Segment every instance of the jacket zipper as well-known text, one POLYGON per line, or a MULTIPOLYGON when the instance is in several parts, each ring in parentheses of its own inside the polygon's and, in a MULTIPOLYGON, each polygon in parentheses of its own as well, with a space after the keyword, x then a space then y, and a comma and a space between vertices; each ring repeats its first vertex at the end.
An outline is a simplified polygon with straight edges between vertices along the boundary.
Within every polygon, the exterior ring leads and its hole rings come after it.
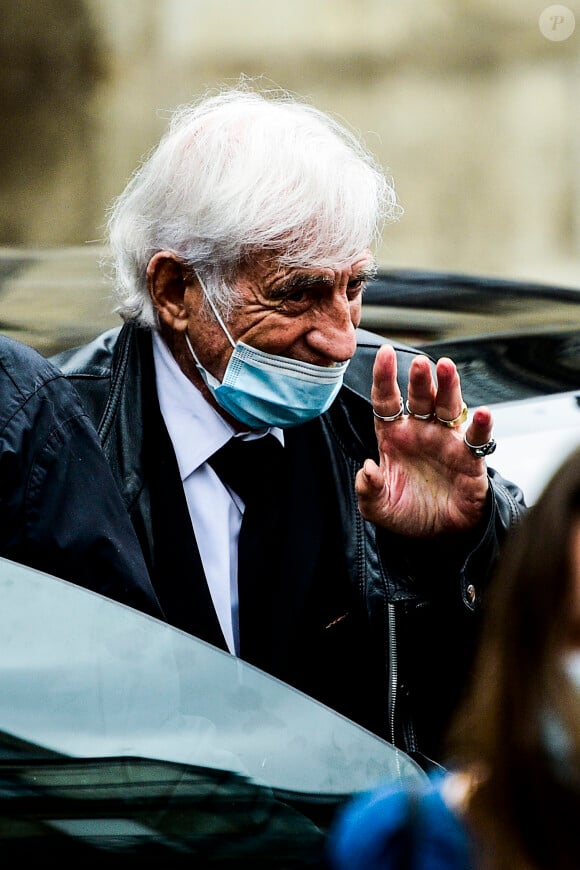
POLYGON ((389 684, 390 690, 387 701, 388 703, 388 731, 391 743, 396 746, 395 737, 395 711, 397 700, 398 665, 397 652, 397 640, 395 622, 395 609, 394 604, 388 602, 387 606, 388 628, 388 638, 389 684))

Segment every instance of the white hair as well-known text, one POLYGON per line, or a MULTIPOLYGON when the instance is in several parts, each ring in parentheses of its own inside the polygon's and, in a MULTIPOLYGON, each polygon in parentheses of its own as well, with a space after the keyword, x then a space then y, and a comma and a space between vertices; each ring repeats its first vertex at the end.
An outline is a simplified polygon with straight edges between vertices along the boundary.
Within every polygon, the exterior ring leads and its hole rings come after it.
POLYGON ((161 142, 135 172, 124 191, 113 204, 108 215, 108 239, 115 282, 116 310, 125 319, 137 319, 143 326, 156 327, 156 316, 146 283, 146 268, 152 256, 160 250, 171 250, 201 277, 216 303, 226 309, 233 303, 235 271, 254 254, 269 252, 282 267, 322 267, 343 264, 376 243, 386 220, 395 220, 399 213, 394 187, 357 135, 324 113, 283 91, 260 92, 239 86, 177 109, 161 142))

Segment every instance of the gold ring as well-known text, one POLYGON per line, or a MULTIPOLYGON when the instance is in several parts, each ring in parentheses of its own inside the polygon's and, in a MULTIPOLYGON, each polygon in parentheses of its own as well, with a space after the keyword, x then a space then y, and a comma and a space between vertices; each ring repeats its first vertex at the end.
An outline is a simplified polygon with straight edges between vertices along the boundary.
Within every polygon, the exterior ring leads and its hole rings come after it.
POLYGON ((373 406, 373 415, 377 418, 384 422, 392 422, 396 421, 400 417, 401 417, 404 411, 404 403, 402 397, 400 397, 400 404, 399 411, 395 414, 391 416, 383 416, 377 413, 373 406))
POLYGON ((461 413, 457 417, 450 420, 446 420, 436 415, 437 421, 443 425, 449 428, 455 428, 461 425, 466 422, 468 415, 468 410, 467 405, 463 401, 461 413))

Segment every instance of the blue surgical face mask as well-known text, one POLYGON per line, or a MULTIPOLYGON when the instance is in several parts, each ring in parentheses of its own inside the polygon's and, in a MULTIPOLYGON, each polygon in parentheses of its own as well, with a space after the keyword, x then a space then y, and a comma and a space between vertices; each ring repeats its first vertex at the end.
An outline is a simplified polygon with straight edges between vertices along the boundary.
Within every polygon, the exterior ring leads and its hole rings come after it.
POLYGON ((185 337, 198 371, 218 404, 236 419, 251 429, 261 429, 268 426, 287 428, 306 422, 320 415, 330 407, 342 385, 344 375, 349 361, 327 367, 319 366, 264 352, 239 341, 235 343, 200 279, 200 284, 218 322, 234 349, 229 361, 221 383, 201 365, 192 347, 187 332, 185 337))

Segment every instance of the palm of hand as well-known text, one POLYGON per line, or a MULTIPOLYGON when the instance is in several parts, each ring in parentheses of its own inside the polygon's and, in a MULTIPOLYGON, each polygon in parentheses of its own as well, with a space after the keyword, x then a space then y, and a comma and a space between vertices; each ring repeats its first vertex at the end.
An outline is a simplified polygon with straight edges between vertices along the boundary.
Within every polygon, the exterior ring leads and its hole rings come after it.
POLYGON ((380 467, 369 459, 357 475, 357 492, 360 511, 366 519, 399 534, 414 537, 432 537, 451 532, 470 529, 480 520, 485 502, 488 485, 485 464, 478 460, 473 461, 465 448, 462 435, 456 430, 447 430, 436 422, 422 422, 409 417, 404 417, 392 424, 376 422, 377 435, 380 457, 380 467))
POLYGON ((436 382, 428 359, 419 355, 411 366, 408 387, 409 404, 415 413, 403 415, 389 423, 377 416, 395 416, 401 400, 396 377, 396 356, 392 347, 385 345, 379 350, 375 364, 371 397, 375 414, 375 429, 381 464, 367 459, 357 475, 355 484, 360 512, 365 519, 401 535, 419 538, 428 538, 473 528, 482 518, 489 485, 486 462, 472 454, 463 441, 464 433, 472 444, 483 444, 491 438, 492 414, 485 406, 477 409, 469 425, 450 428, 436 419, 451 420, 459 416, 463 404, 459 376, 451 360, 443 358, 437 362, 436 382), (414 414, 434 416, 428 420, 417 418, 414 414))

